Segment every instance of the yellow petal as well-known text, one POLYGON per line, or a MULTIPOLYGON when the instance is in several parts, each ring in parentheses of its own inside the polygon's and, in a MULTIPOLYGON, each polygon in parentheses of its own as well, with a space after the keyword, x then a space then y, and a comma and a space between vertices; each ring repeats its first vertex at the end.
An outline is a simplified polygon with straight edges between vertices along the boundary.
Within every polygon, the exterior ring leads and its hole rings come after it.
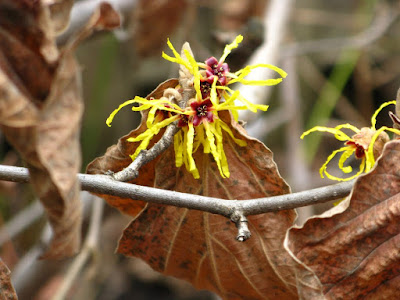
MULTIPOLYGON (((222 169, 221 160, 221 156, 216 146, 215 141, 214 135, 219 133, 216 132, 214 127, 206 121, 202 124, 204 124, 205 131, 207 138, 209 142, 211 153, 213 156, 221 175, 224 179, 227 176, 224 174, 224 170, 222 169)), ((222 136, 218 137, 216 138, 222 139, 222 136)))
POLYGON ((143 140, 138 147, 134 153, 135 154, 130 155, 131 159, 134 161, 137 156, 142 150, 146 150, 149 144, 149 143, 153 136, 149 136, 144 139, 143 140))
POLYGON ((337 181, 348 181, 353 179, 360 175, 364 170, 366 161, 364 157, 361 162, 359 171, 354 175, 350 177, 344 178, 340 178, 332 175, 327 171, 327 167, 328 163, 332 160, 337 153, 342 152, 347 152, 349 149, 348 145, 332 152, 332 154, 328 157, 326 161, 320 169, 320 174, 323 179, 324 177, 324 173, 329 179, 337 181))
MULTIPOLYGON (((392 104, 396 105, 396 101, 394 99, 393 101, 389 101, 382 104, 375 112, 371 118, 371 127, 372 129, 376 129, 376 118, 380 111, 385 107, 392 104)), ((367 163, 368 165, 368 162, 367 163)))
POLYGON ((236 138, 231 130, 227 124, 221 120, 216 120, 219 121, 219 126, 227 132, 237 145, 242 146, 242 147, 247 145, 246 141, 236 138))
POLYGON ((336 128, 332 128, 321 126, 316 126, 312 128, 303 133, 300 138, 302 139, 307 135, 313 132, 319 131, 320 132, 326 132, 334 134, 336 139, 340 140, 341 141, 346 141, 351 140, 351 138, 343 132, 336 128))
POLYGON ((235 78, 229 81, 229 84, 232 84, 236 82, 239 82, 246 85, 265 85, 270 86, 275 85, 281 82, 283 78, 287 77, 287 73, 283 70, 273 65, 267 64, 258 64, 256 65, 246 66, 246 67, 233 74, 232 75, 237 78, 235 78), (267 68, 272 70, 278 73, 281 77, 281 78, 274 79, 258 80, 247 80, 243 78, 250 74, 252 70, 257 68, 267 68))
POLYGON ((191 66, 189 65, 188 61, 184 60, 180 55, 175 49, 169 39, 168 38, 167 43, 169 47, 172 51, 175 57, 175 58, 172 57, 163 52, 162 53, 162 57, 167 60, 173 62, 184 65, 188 70, 191 70, 191 66))
MULTIPOLYGON (((243 97, 240 93, 233 92, 233 90, 228 87, 224 87, 222 88, 232 95, 231 96, 231 97, 227 99, 230 100, 229 104, 234 100, 238 99, 240 101, 251 111, 255 113, 259 109, 265 111, 267 110, 269 106, 267 105, 260 105, 254 104, 249 101, 243 97), (233 100, 230 99, 233 98, 233 100)), ((222 108, 225 109, 223 105, 225 104, 223 102, 218 108, 217 106, 217 110, 222 110, 222 108)), ((241 107, 236 108, 239 109, 241 109, 241 107)))
POLYGON ((355 148, 351 147, 348 147, 348 150, 344 151, 339 160, 338 166, 344 173, 348 173, 352 172, 352 167, 350 166, 344 166, 345 161, 355 152, 355 148))
POLYGON ((219 105, 219 100, 217 94, 216 85, 218 78, 217 76, 214 76, 214 78, 211 89, 210 96, 210 101, 211 101, 213 106, 216 107, 219 105))
POLYGON ((228 163, 225 152, 223 146, 223 137, 222 130, 220 124, 226 124, 222 121, 218 122, 216 122, 214 128, 215 132, 213 132, 216 138, 217 142, 217 150, 220 156, 221 160, 221 167, 223 175, 229 178, 230 176, 229 168, 228 163))
POLYGON ((196 129, 196 138, 203 146, 203 152, 206 153, 210 153, 210 147, 209 142, 206 137, 205 139, 204 125, 202 124, 200 124, 196 129))
POLYGON ((154 117, 155 119, 155 114, 158 109, 156 106, 153 106, 149 111, 148 116, 146 122, 147 127, 149 128, 153 125, 154 117))
POLYGON ((201 98, 200 83, 200 75, 197 62, 196 62, 194 58, 190 53, 189 51, 185 49, 184 52, 189 62, 190 66, 190 68, 187 67, 189 71, 193 74, 194 78, 193 77, 194 87, 199 98, 201 98))
POLYGON ((223 54, 220 59, 219 62, 220 63, 224 62, 226 58, 231 52, 233 49, 237 48, 240 43, 242 42, 243 38, 243 36, 242 35, 238 35, 232 43, 225 46, 223 54))
POLYGON ((179 116, 174 116, 164 120, 161 122, 153 124, 152 126, 147 129, 147 130, 136 137, 133 138, 133 137, 127 139, 127 141, 132 142, 136 142, 144 139, 148 137, 152 137, 151 138, 159 133, 159 132, 162 128, 167 126, 179 118, 179 116))
POLYGON ((400 135, 400 131, 399 129, 391 128, 384 126, 383 126, 377 130, 371 139, 368 149, 366 153, 366 172, 368 172, 371 170, 375 163, 375 160, 373 152, 374 144, 379 135, 384 131, 389 131, 394 133, 395 134, 400 135))
POLYGON ((177 132, 174 137, 174 143, 175 159, 175 163, 178 168, 182 166, 183 164, 183 157, 184 147, 182 137, 182 130, 181 130, 177 132))
POLYGON ((234 110, 231 110, 232 115, 235 121, 238 122, 239 120, 239 114, 237 109, 232 109, 234 110))
MULTIPOLYGON (((226 99, 226 101, 220 104, 219 107, 226 109, 225 106, 229 106, 234 103, 235 100, 239 97, 240 93, 240 91, 235 91, 229 96, 230 97, 226 99)), ((231 92, 233 90, 231 90, 228 88, 231 92)))
POLYGON ((136 103, 136 98, 134 99, 128 100, 123 103, 116 109, 110 114, 106 121, 106 123, 110 128, 111 126, 111 124, 116 114, 124 107, 131 104, 136 103))
POLYGON ((343 147, 341 148, 336 150, 331 153, 328 157, 324 164, 321 166, 320 171, 321 178, 324 178, 324 174, 329 178, 333 180, 340 180, 342 179, 331 175, 326 171, 327 167, 327 166, 331 160, 335 157, 337 153, 346 151, 349 148, 347 147, 343 147))
POLYGON ((190 121, 188 124, 187 140, 186 151, 187 151, 189 167, 189 171, 191 172, 196 169, 196 165, 193 156, 193 147, 194 131, 194 127, 192 123, 190 121))

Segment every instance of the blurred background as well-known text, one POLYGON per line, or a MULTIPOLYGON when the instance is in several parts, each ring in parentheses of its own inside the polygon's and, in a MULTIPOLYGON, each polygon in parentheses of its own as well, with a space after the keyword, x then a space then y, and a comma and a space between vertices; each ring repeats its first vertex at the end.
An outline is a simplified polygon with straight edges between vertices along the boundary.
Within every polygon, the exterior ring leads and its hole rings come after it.
MULTIPOLYGON (((350 123, 359 128, 371 126, 370 119, 374 111, 384 102, 395 99, 400 84, 399 1, 357 0, 318 1, 314 0, 216 0, 114 0, 109 2, 123 15, 123 28, 110 33, 98 33, 80 45, 76 55, 81 66, 85 107, 81 136, 84 172, 87 164, 139 124, 140 114, 132 112, 128 107, 120 112, 110 129, 105 123, 106 118, 119 104, 138 95, 144 97, 163 81, 177 76, 178 66, 161 58, 161 51, 169 53, 165 43, 168 37, 178 50, 185 41, 189 42, 198 62, 212 56, 220 57, 224 46, 232 41, 237 34, 243 34, 244 40, 240 47, 227 57, 232 72, 248 64, 269 63, 284 69, 289 75, 279 85, 271 87, 237 87, 249 101, 271 105, 266 113, 241 115, 249 134, 263 141, 272 151, 281 174, 295 192, 335 183, 319 176, 319 169, 331 152, 342 145, 331 135, 314 134, 300 140, 301 133, 316 125, 333 127, 343 123, 350 123)), ((104 206, 98 253, 88 260, 66 299, 219 299, 207 291, 196 291, 189 284, 154 273, 141 261, 125 258, 114 253, 120 233, 130 220, 113 209, 104 206)), ((13 282, 21 299, 52 299, 74 259, 57 263, 35 260, 42 247, 36 241, 48 239, 45 218, 29 187, 8 182, 1 182, 1 204, 0 255, 13 272, 13 282)), ((85 22, 100 1, 75 1, 70 26, 59 39, 60 45, 85 22)), ((320 213, 333 205, 332 203, 298 209, 300 224, 309 216, 320 213)), ((12 149, 3 144, 2 150, 3 164, 14 164, 19 159, 12 149)), ((386 109, 378 117, 378 126, 392 125, 386 109)), ((88 221, 93 201, 92 196, 83 194, 88 221)), ((270 78, 273 74, 262 72, 253 74, 259 79, 270 78)), ((329 169, 333 175, 341 175, 333 160, 329 169)), ((349 162, 357 171, 358 161, 349 162)))

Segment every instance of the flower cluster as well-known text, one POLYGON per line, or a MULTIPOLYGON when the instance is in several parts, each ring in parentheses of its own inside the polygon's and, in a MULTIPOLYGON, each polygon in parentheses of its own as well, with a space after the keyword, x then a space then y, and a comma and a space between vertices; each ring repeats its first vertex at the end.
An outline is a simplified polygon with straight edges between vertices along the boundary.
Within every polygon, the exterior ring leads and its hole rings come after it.
POLYGON ((316 131, 332 133, 337 140, 344 142, 345 146, 332 152, 320 169, 320 174, 322 178, 326 175, 330 180, 345 181, 350 180, 358 176, 364 172, 369 172, 375 164, 375 160, 379 157, 383 149, 384 144, 389 141, 389 137, 385 131, 390 131, 400 136, 400 130, 384 126, 376 130, 376 117, 383 108, 389 105, 396 104, 396 101, 390 101, 384 103, 376 110, 371 119, 371 128, 366 127, 359 129, 352 125, 348 124, 342 124, 332 128, 320 126, 317 126, 303 133, 301 137, 302 139, 309 134, 316 131), (339 168, 345 173, 348 174, 353 171, 351 166, 344 166, 345 162, 354 154, 354 158, 361 160, 359 171, 352 176, 345 178, 341 178, 331 175, 327 170, 327 166, 329 163, 338 153, 342 153, 338 163, 339 168), (355 133, 350 138, 342 129, 347 129, 352 131, 355 133))
POLYGON ((214 57, 210 57, 203 63, 197 62, 188 50, 184 49, 182 55, 177 52, 168 39, 168 45, 172 52, 173 56, 162 53, 162 57, 167 60, 181 65, 189 72, 193 79, 192 87, 194 91, 194 97, 189 100, 185 107, 178 106, 175 100, 182 95, 182 87, 178 85, 175 89, 166 89, 163 96, 159 99, 147 99, 140 97, 136 97, 121 104, 109 117, 106 122, 109 127, 114 117, 121 108, 127 105, 136 104, 141 106, 131 108, 135 111, 149 110, 146 123, 147 127, 146 131, 134 138, 128 138, 130 142, 141 142, 136 151, 130 156, 134 160, 141 150, 147 149, 152 138, 159 133, 161 129, 176 121, 180 129, 174 137, 175 162, 177 167, 185 166, 188 171, 196 178, 200 177, 193 155, 201 145, 204 153, 210 153, 213 157, 223 178, 230 177, 227 159, 223 147, 223 139, 224 133, 229 135, 239 146, 246 146, 246 142, 235 137, 229 126, 219 118, 218 113, 225 110, 230 111, 237 121, 238 111, 248 109, 255 113, 259 110, 266 111, 269 106, 253 104, 243 97, 239 91, 235 91, 229 87, 231 84, 239 82, 243 84, 254 85, 276 85, 288 74, 277 67, 267 64, 249 65, 233 74, 225 60, 232 50, 244 39, 240 34, 233 42, 225 47, 222 57, 218 60, 214 57), (258 80, 246 80, 246 76, 254 69, 259 67, 272 69, 282 77, 276 79, 258 80), (237 106, 234 101, 238 101, 242 104, 237 106))

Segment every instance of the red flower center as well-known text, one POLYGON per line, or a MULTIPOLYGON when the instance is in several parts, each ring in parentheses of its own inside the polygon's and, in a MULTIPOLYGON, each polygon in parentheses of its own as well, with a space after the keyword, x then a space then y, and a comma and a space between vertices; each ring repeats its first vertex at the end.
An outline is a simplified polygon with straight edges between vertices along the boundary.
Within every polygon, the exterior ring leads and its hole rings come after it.
POLYGON ((364 158, 365 156, 365 151, 364 147, 358 144, 353 141, 348 141, 344 144, 349 145, 355 148, 355 157, 358 159, 364 158))
POLYGON ((207 80, 201 80, 200 83, 200 88, 202 99, 208 99, 206 98, 210 97, 211 91, 212 83, 211 83, 207 80))
POLYGON ((211 79, 211 83, 213 81, 214 77, 214 76, 218 76, 218 80, 221 85, 226 85, 228 80, 226 76, 229 71, 229 67, 227 63, 220 63, 215 57, 211 57, 205 61, 206 65, 207 65, 206 69, 207 79, 211 79))
POLYGON ((184 127, 188 125, 188 122, 189 120, 187 115, 181 115, 181 116, 178 122, 178 127, 184 127))
POLYGON ((200 102, 195 101, 190 104, 191 107, 195 113, 193 116, 193 125, 196 126, 200 125, 205 118, 208 122, 213 122, 214 120, 214 116, 212 112, 213 108, 212 106, 212 102, 208 99, 204 101, 199 103, 200 102))

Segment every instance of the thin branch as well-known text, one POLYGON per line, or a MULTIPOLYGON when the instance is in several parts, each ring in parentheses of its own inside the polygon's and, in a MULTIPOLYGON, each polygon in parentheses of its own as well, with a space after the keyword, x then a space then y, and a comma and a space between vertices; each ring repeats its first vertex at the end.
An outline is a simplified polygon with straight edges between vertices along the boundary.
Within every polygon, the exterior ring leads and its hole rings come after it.
POLYGON ((175 122, 169 125, 166 130, 164 134, 160 139, 151 149, 147 150, 142 150, 132 163, 128 167, 116 173, 111 175, 115 180, 120 181, 127 181, 132 180, 138 177, 139 173, 139 169, 144 165, 154 159, 164 151, 169 148, 173 141, 174 136, 180 129, 177 125, 177 120, 175 122))
MULTIPOLYGON (((235 211, 241 211, 245 216, 289 209, 326 202, 347 196, 351 191, 354 181, 350 181, 296 193, 255 199, 243 200, 229 200, 190 194, 154 188, 116 181, 111 176, 103 175, 78 174, 82 189, 90 192, 110 195, 161 204, 170 205, 203 211, 222 215, 230 218, 235 211)), ((4 180, 18 182, 29 182, 29 171, 25 168, 0 165, 0 180, 4 180)))
MULTIPOLYGON (((248 228, 246 216, 300 207, 342 198, 348 195, 352 188, 354 181, 347 182, 292 194, 245 200, 230 200, 183 193, 174 191, 164 190, 117 181, 112 176, 103 175, 78 174, 82 189, 90 192, 110 195, 137 200, 141 200, 153 203, 177 206, 221 215, 229 218, 236 223, 238 230, 237 241, 244 241, 250 237, 250 232, 248 228)), ((29 173, 27 169, 19 167, 5 166, 0 165, 0 180, 6 180, 18 182, 29 182, 29 173)), ((79 268, 86 261, 88 253, 83 256, 77 263, 79 268)))

